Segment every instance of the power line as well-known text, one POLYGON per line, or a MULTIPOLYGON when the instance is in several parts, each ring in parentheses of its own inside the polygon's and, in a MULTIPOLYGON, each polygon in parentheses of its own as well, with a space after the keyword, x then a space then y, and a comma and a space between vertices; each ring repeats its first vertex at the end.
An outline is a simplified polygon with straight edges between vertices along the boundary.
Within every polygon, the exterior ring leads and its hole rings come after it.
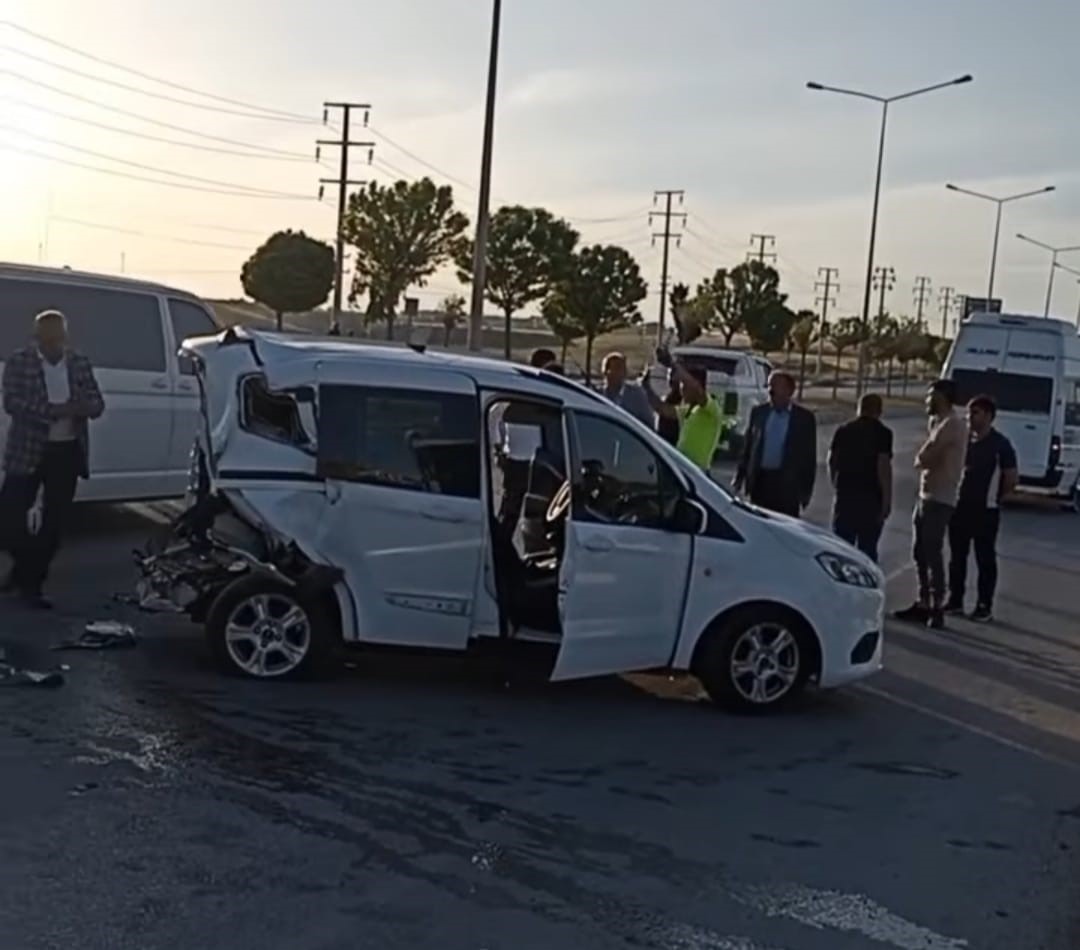
POLYGON ((252 192, 203 187, 175 181, 165 181, 67 159, 0 141, 0 149, 5 150, 56 163, 126 179, 191 191, 231 196, 277 200, 314 200, 309 196, 252 192))
POLYGON ((93 229, 109 231, 128 235, 181 244, 222 249, 250 251, 250 247, 246 246, 204 241, 144 232, 138 230, 75 218, 60 216, 50 216, 50 221, 69 224, 93 229))
POLYGON ((214 135, 169 123, 99 101, 95 99, 63 89, 14 71, 4 69, 0 71, 0 75, 9 75, 24 82, 77 101, 139 121, 204 139, 252 149, 271 154, 293 157, 309 158, 303 154, 214 135))
POLYGON ((285 198, 305 198, 309 197, 270 189, 254 188, 249 186, 195 176, 117 157, 104 153, 74 145, 14 127, 0 124, 0 129, 19 134, 46 144, 54 145, 94 157, 136 168, 195 182, 238 191, 249 192, 257 196, 285 198))
POLYGON ((624 221, 632 220, 649 211, 649 207, 644 207, 635 210, 627 214, 609 217, 591 218, 567 216, 563 216, 569 223, 584 224, 599 224, 616 223, 624 221))
POLYGON ((158 77, 69 45, 10 21, 0 21, 1 24, 40 41, 90 60, 165 86, 194 94, 216 101, 249 109, 313 123, 315 120, 302 115, 229 98, 158 77))
POLYGON ((214 153, 254 159, 294 162, 310 162, 313 158, 296 153, 294 157, 282 155, 261 154, 257 152, 223 148, 184 141, 123 128, 42 106, 12 97, 4 96, 1 100, 67 120, 84 124, 108 131, 144 140, 185 148, 214 153))
POLYGON ((310 118, 295 118, 282 115, 227 108, 168 95, 151 91, 126 83, 93 74, 5 44, 0 49, 52 68, 95 82, 154 99, 201 110, 243 118, 311 125, 317 124, 317 120, 310 118))
POLYGON ((389 145, 416 162, 444 178, 474 192, 478 191, 477 187, 451 174, 427 161, 398 143, 374 127, 369 125, 368 130, 389 145))

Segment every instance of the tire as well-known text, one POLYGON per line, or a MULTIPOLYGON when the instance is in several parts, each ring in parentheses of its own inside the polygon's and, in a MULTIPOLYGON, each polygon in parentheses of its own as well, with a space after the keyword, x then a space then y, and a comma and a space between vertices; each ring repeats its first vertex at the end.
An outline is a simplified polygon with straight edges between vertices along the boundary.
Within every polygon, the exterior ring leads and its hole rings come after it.
POLYGON ((1080 514, 1080 482, 1074 487, 1071 497, 1070 502, 1071 509, 1075 514, 1080 514))
POLYGON ((238 579, 223 589, 209 610, 206 622, 206 635, 211 652, 223 672, 248 678, 266 680, 307 678, 327 673, 334 655, 337 638, 329 612, 318 600, 301 594, 298 590, 261 575, 251 574, 238 579))
POLYGON ((762 605, 737 610, 722 619, 707 631, 693 670, 714 703, 730 711, 761 714, 783 708, 801 692, 810 676, 814 653, 811 636, 791 613, 777 607, 762 605), (780 651, 773 654, 774 644, 780 641, 780 651))

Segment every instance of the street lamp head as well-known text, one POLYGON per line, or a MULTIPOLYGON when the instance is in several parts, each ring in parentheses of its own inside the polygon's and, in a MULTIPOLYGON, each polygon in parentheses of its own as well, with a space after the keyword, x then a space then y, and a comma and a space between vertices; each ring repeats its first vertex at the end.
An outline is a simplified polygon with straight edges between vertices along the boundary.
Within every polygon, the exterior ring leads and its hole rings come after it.
POLYGON ((946 183, 945 187, 949 190, 957 191, 959 190, 957 186, 951 183, 946 183))
POLYGON ((954 84, 962 84, 967 83, 973 81, 973 75, 967 74, 954 80, 954 84))
POLYGON ((1042 192, 1052 192, 1056 190, 1056 186, 1052 185, 1051 185, 1044 188, 1042 192))
POLYGON ((806 83, 807 89, 815 90, 819 91, 824 89, 823 85, 816 82, 810 81, 806 83))

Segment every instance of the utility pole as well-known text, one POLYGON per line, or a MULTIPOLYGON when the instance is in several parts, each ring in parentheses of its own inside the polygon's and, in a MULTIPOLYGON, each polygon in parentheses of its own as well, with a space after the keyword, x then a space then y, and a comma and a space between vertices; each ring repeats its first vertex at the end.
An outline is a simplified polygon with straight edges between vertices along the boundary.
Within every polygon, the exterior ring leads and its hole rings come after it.
POLYGON ((939 295, 940 310, 942 322, 941 327, 942 327, 941 334, 942 338, 947 338, 948 322, 948 315, 955 302, 954 295, 954 288, 950 286, 946 286, 941 288, 939 295))
POLYGON ((927 300, 931 293, 931 282, 929 277, 924 276, 920 276, 916 278, 914 290, 914 299, 916 307, 918 326, 920 333, 923 329, 923 316, 924 310, 927 300))
POLYGON ((885 313, 885 298, 886 292, 893 289, 895 282, 895 272, 892 267, 878 266, 874 268, 873 288, 879 291, 879 304, 878 315, 879 319, 883 317, 885 313))
POLYGON ((775 247, 775 236, 767 234, 751 234, 750 241, 751 245, 758 244, 758 251, 752 251, 747 253, 747 260, 757 260, 761 263, 765 263, 767 259, 775 262, 777 256, 775 252, 766 252, 766 246, 775 247))
POLYGON ((344 102, 324 102, 323 121, 327 123, 330 109, 339 109, 342 113, 342 136, 340 140, 316 140, 316 162, 320 159, 322 146, 340 148, 340 165, 338 178, 320 178, 319 197, 321 201, 326 183, 337 186, 338 190, 335 260, 335 274, 331 323, 331 332, 339 333, 343 290, 344 241, 344 222, 347 199, 347 186, 363 187, 367 182, 351 180, 348 176, 349 162, 349 148, 354 147, 369 148, 368 161, 372 159, 373 142, 359 142, 350 140, 351 114, 353 110, 363 110, 363 126, 367 127, 370 108, 367 104, 344 102))
POLYGON ((665 315, 667 299, 669 264, 669 252, 671 239, 675 239, 677 247, 681 244, 681 233, 674 233, 671 229, 672 218, 679 218, 684 225, 687 217, 686 213, 672 212, 673 200, 677 197, 680 207, 683 203, 685 191, 681 190, 659 190, 654 192, 654 206, 661 197, 665 203, 664 211, 649 212, 649 221, 650 227, 656 217, 664 217, 664 231, 652 234, 652 245, 659 239, 663 241, 662 271, 661 278, 659 314, 657 332, 657 346, 663 345, 665 315))
POLYGON ((838 275, 838 269, 834 267, 819 267, 818 274, 824 279, 815 283, 815 291, 820 290, 822 295, 816 298, 816 303, 821 305, 821 324, 818 330, 818 348, 817 353, 815 375, 820 376, 823 369, 824 343, 826 334, 828 309, 831 304, 835 303, 835 296, 830 295, 839 292, 838 275))
POLYGON ((960 320, 966 317, 968 308, 968 295, 959 295, 956 299, 954 306, 955 314, 952 321, 953 332, 955 337, 958 330, 958 325, 960 320))
MULTIPOLYGON (((493 0, 490 42, 481 161, 481 169, 474 246, 473 267, 468 334, 468 350, 477 352, 483 349, 483 315, 486 287, 487 244, 490 226, 490 196, 498 64, 501 23, 501 0, 493 0)), ((504 344, 507 360, 511 353, 510 326, 504 344)))

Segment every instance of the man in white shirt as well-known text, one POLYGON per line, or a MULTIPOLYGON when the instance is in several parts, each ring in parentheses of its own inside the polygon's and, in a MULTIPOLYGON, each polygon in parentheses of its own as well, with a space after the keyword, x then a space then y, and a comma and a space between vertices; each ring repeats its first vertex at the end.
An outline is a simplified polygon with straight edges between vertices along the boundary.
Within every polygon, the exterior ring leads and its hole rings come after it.
POLYGON ((14 562, 3 588, 18 592, 29 605, 45 609, 52 606, 41 591, 61 539, 62 529, 80 477, 88 477, 89 441, 88 420, 101 416, 105 406, 88 359, 68 348, 66 318, 58 311, 43 311, 34 319, 35 344, 8 356, 3 373, 3 407, 11 418, 4 455, 5 478, 0 493, 0 535, 14 562), (42 519, 36 535, 28 531, 27 518, 40 490, 43 498, 42 519))
POLYGON ((928 437, 916 454, 915 467, 919 472, 919 492, 913 517, 913 554, 918 576, 918 596, 912 606, 896 612, 895 618, 939 629, 944 627, 946 584, 944 544, 951 519, 955 511, 968 443, 967 424, 955 410, 956 388, 952 380, 942 379, 929 386, 926 403, 930 418, 928 437))

